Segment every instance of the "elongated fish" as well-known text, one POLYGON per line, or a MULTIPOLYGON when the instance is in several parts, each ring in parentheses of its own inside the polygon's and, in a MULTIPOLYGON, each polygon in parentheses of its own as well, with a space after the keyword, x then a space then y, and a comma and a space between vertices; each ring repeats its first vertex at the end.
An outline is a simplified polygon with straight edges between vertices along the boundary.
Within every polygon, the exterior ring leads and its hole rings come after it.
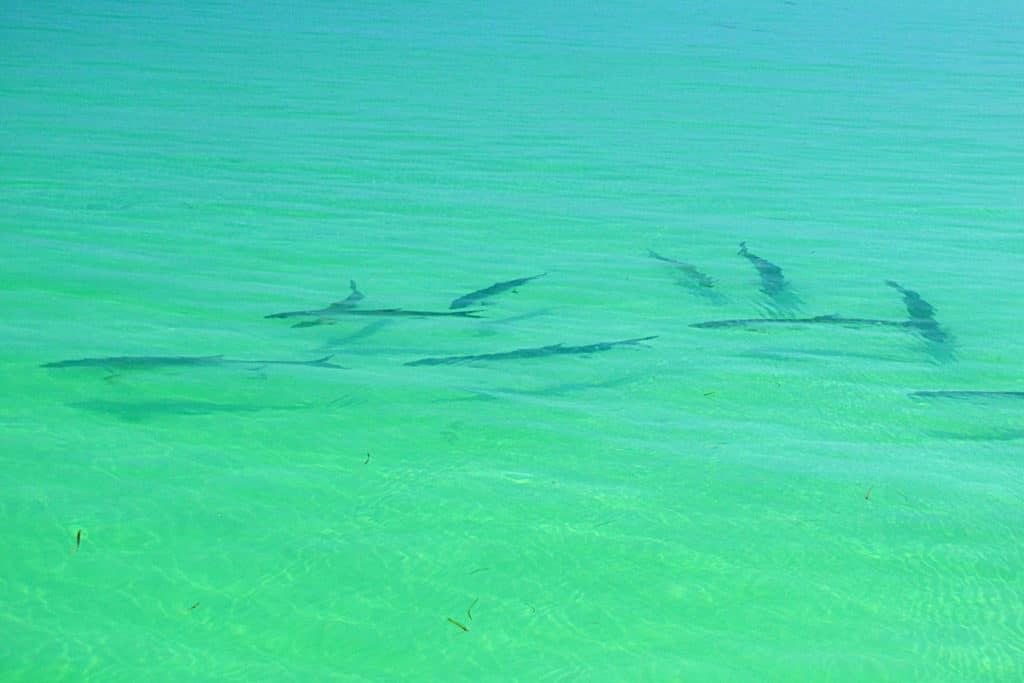
POLYGON ((606 351, 619 346, 634 345, 657 338, 657 335, 639 338, 577 346, 566 346, 562 344, 520 349, 504 352, 443 357, 426 358, 408 362, 404 365, 411 366, 455 364, 464 362, 534 358, 556 355, 573 354, 585 354, 606 351))
POLYGON ((835 315, 824 315, 807 318, 766 318, 723 320, 715 320, 691 324, 691 327, 704 328, 736 328, 757 327, 767 325, 832 325, 853 328, 883 328, 901 330, 919 335, 926 342, 924 350, 937 361, 945 363, 955 360, 955 354, 951 338, 939 325, 936 321, 928 319, 886 320, 859 318, 848 318, 835 315))
POLYGON ((219 355, 213 356, 127 356, 69 359, 42 364, 40 367, 51 368, 68 368, 97 367, 114 370, 142 370, 166 367, 203 367, 229 365, 229 364, 258 366, 265 365, 296 365, 340 369, 346 368, 328 361, 334 356, 330 355, 321 358, 307 361, 230 359, 219 355))
POLYGON ((717 320, 691 324, 690 327, 703 328, 718 328, 749 327, 765 325, 827 324, 854 327, 887 327, 907 329, 915 329, 919 324, 914 321, 898 321, 855 318, 847 318, 835 315, 823 315, 807 318, 761 318, 747 319, 717 320))
POLYGON ((981 391, 959 390, 947 390, 943 391, 915 391, 908 395, 914 398, 944 398, 963 399, 992 398, 1001 399, 1005 398, 1018 399, 1024 399, 1024 391, 981 391))
POLYGON ((486 299, 506 291, 523 285, 532 280, 542 277, 547 274, 547 272, 534 276, 520 278, 503 282, 499 282, 485 288, 470 293, 453 300, 450 305, 449 309, 460 309, 475 305, 489 305, 486 299))
MULTIPOLYGON (((476 310, 466 311, 422 311, 399 309, 344 310, 333 311, 330 316, 358 316, 381 317, 402 317, 413 318, 446 317, 481 318, 480 311, 476 310)), ((335 324, 341 319, 337 317, 328 317, 324 316, 311 321, 305 321, 297 323, 291 326, 296 328, 335 324)), ((269 318, 280 317, 291 317, 284 315, 276 314, 276 315, 265 316, 269 318)))

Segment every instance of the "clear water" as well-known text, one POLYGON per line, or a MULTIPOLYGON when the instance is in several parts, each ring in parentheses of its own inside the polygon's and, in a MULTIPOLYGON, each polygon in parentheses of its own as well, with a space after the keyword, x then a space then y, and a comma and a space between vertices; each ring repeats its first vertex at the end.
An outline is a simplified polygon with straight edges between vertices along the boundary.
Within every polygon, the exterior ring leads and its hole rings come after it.
POLYGON ((909 398, 914 390, 1024 391, 1024 347, 1019 324, 1024 284, 1024 12, 1019 2, 891 3, 416 3, 140 3, 7 3, 0 24, 2 231, 0 454, 0 678, 7 680, 659 680, 1006 681, 1024 678, 1024 399, 909 398), (495 282, 548 273, 491 301, 480 319, 342 317, 336 324, 295 328, 266 314, 322 307, 347 295, 351 278, 366 295, 359 307, 445 311, 452 299, 495 282), (905 330, 823 324, 692 328, 699 321, 777 316, 907 319, 902 300, 886 279, 920 293, 950 337, 938 345, 905 330), (649 337, 655 340, 588 353, 408 367, 416 359, 649 337), (253 363, 145 368, 44 368, 41 363, 100 356, 217 356, 253 363), (781 267, 789 283, 785 302, 769 300, 751 263, 736 254, 742 240, 753 253, 781 267), (695 287, 650 249, 716 278, 714 289, 695 287), (346 370, 256 361, 316 359, 330 354, 346 370))

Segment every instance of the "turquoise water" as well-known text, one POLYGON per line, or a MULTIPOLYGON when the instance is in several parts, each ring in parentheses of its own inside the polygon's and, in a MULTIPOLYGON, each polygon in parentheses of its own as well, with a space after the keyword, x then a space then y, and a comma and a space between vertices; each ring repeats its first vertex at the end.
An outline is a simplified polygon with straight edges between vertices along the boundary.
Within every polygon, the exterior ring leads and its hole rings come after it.
POLYGON ((7 680, 367 680, 1008 681, 1024 679, 1024 400, 1012 396, 911 398, 916 390, 1024 391, 1020 319, 1024 245, 1024 14, 1019 3, 668 3, 404 3, 205 4, 94 2, 6 5, 0 28, 2 210, 0 504, 6 531, 0 559, 0 678, 7 680), (336 323, 302 327, 266 314, 321 308, 348 295, 351 279, 365 295, 355 310, 447 311, 451 300, 495 282, 547 274, 491 299, 479 318, 338 315, 336 323), (825 316, 905 322, 908 311, 892 279, 935 307, 940 340, 895 327, 822 323, 690 327, 702 321, 825 316), (599 350, 410 367, 416 359, 588 345, 656 335, 656 339, 599 350), (80 358, 215 356, 252 362, 46 368, 40 364, 80 358), (767 296, 752 262, 737 255, 740 242, 785 273, 785 296, 767 296), (647 250, 693 265, 716 281, 706 288, 647 250), (258 361, 308 361, 328 356, 343 369, 258 361))

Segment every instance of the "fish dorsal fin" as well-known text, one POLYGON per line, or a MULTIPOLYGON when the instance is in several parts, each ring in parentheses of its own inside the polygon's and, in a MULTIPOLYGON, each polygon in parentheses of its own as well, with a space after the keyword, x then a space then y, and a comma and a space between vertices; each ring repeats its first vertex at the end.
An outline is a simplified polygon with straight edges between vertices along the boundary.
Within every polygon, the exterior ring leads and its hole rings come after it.
POLYGON ((329 305, 329 308, 348 308, 353 307, 360 301, 365 298, 364 294, 358 290, 357 286, 354 280, 350 280, 350 288, 351 292, 344 300, 333 302, 329 305))
POLYGON ((364 294, 359 290, 354 280, 350 280, 350 287, 351 293, 346 299, 346 301, 356 302, 365 298, 364 294))

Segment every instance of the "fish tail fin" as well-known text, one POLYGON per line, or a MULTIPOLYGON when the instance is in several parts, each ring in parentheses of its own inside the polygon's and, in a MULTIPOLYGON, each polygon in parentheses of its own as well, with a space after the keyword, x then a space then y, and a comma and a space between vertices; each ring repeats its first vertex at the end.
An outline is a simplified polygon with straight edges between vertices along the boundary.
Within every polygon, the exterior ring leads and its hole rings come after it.
POLYGON ((344 366, 328 362, 334 357, 335 354, 330 354, 322 358, 311 361, 308 364, 312 366, 340 369, 345 369, 344 366))

